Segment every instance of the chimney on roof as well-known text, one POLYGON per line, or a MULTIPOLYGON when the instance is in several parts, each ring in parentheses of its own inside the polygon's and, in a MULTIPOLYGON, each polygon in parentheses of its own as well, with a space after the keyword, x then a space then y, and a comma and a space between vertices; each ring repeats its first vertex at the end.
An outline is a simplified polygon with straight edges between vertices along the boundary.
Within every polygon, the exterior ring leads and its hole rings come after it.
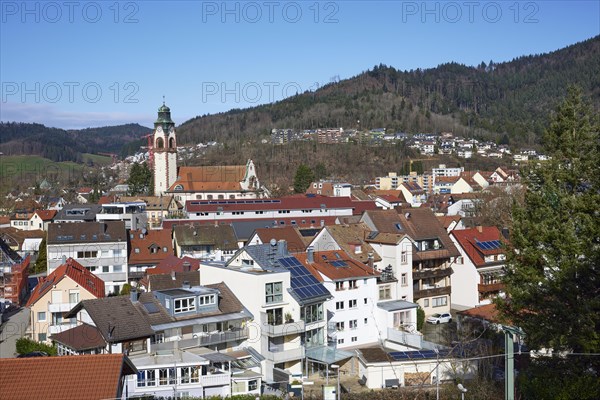
POLYGON ((374 257, 373 252, 369 252, 368 255, 368 265, 374 272, 374 257))
POLYGON ((130 299, 132 303, 134 303, 138 301, 138 294, 137 289, 133 288, 131 288, 130 293, 130 299))
POLYGON ((177 279, 176 278, 175 270, 171 270, 171 279, 173 280, 177 279))
POLYGON ((307 262, 309 263, 313 263, 314 261, 314 248, 313 246, 309 246, 307 249, 307 262))
POLYGON ((286 257, 287 253, 288 253, 287 248, 287 243, 285 240, 281 240, 277 242, 277 255, 280 257, 286 257))
POLYGON ((477 225, 476 228, 479 233, 482 233, 483 231, 483 227, 481 225, 477 225))
POLYGON ((191 266, 190 262, 186 261, 185 260, 182 264, 183 270, 184 272, 188 272, 191 271, 191 266))
POLYGON ((503 237, 507 240, 511 239, 510 238, 510 233, 508 228, 504 227, 501 232, 502 236, 503 237))
POLYGON ((191 289, 191 285, 189 281, 183 281, 182 286, 182 288, 187 289, 191 289))

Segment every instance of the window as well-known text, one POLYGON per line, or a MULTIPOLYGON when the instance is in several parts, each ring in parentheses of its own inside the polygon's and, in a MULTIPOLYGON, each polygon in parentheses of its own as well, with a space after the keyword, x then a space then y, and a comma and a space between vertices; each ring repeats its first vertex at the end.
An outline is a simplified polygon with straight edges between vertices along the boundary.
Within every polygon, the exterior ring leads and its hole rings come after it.
POLYGON ((393 326, 396 328, 401 327, 411 322, 410 319, 410 311, 401 311, 399 312, 395 312, 393 315, 393 326))
POLYGON ((324 320, 323 302, 318 304, 315 304, 306 306, 301 308, 301 319, 306 323, 310 323, 324 320))
POLYGON ((351 299, 353 300, 349 300, 349 308, 357 308, 357 300, 355 299, 351 299))
POLYGON ((343 281, 339 281, 337 282, 336 283, 336 291, 340 291, 344 290, 344 283, 343 281))
POLYGON ((357 329, 358 326, 357 321, 358 320, 350 320, 349 323, 349 328, 352 330, 357 329))
POLYGON ((43 342, 46 341, 47 337, 47 334, 45 333, 39 333, 38 336, 38 340, 39 342, 43 342))
POLYGON ((344 339, 338 339, 337 342, 337 344, 344 344, 344 339))
POLYGON ((279 325, 283 324, 283 309, 281 308, 274 308, 276 309, 271 309, 267 310, 267 316, 268 324, 273 325, 279 325))
POLYGON ((429 307, 429 299, 424 299, 424 307, 429 307))
POLYGON ((46 312, 38 312, 37 315, 38 322, 46 321, 46 312))
POLYGON ((110 271, 110 267, 108 266, 102 266, 102 272, 104 273, 108 273, 110 271))
POLYGON ((123 270, 123 266, 121 265, 115 265, 113 268, 113 272, 122 272, 123 270))
POLYGON ((118 257, 122 256, 122 250, 120 249, 114 249, 113 251, 113 255, 114 257, 118 257))
POLYGON ((282 286, 283 286, 282 282, 275 282, 271 283, 267 283, 265 286, 265 297, 266 303, 274 303, 283 301, 282 286))
POLYGON ((342 301, 338 301, 340 302, 336 302, 336 310, 343 310, 344 308, 344 302, 342 301))
POLYGON ((149 386, 156 386, 156 371, 154 370, 147 370, 146 373, 146 385, 149 386))
POLYGON ((401 262, 402 264, 406 264, 407 262, 407 253, 406 251, 402 251, 401 254, 401 262))
POLYGON ((248 391, 253 391, 258 389, 258 380, 250 380, 248 383, 248 391))
POLYGON ((357 342, 357 337, 355 336, 356 337, 352 337, 351 340, 353 342, 357 342))
POLYGON ((323 345, 324 343, 324 332, 323 328, 318 328, 306 331, 306 346, 314 346, 323 345))
POLYGON ((77 258, 96 258, 98 254, 98 251, 78 251, 77 254, 77 258))
POLYGON ((51 301, 53 304, 57 304, 62 303, 62 292, 59 290, 52 290, 51 295, 51 301))
POLYGON ((139 248, 135 248, 135 250, 134 250, 136 254, 139 254, 140 253, 140 249, 139 248))
POLYGON ((69 303, 78 303, 79 301, 79 290, 69 290, 69 303))
POLYGON ((455 264, 462 265, 463 263, 463 258, 464 257, 460 256, 458 257, 457 257, 455 262, 457 263, 455 264))
POLYGON ((432 301, 432 307, 439 307, 446 306, 447 304, 447 297, 445 296, 441 297, 433 298, 432 301))
POLYGON ((403 286, 407 286, 407 273, 402 273, 401 276, 401 285, 403 286))
POLYGON ((206 305, 215 304, 215 295, 206 295, 204 296, 200 296, 199 299, 199 305, 206 305))
POLYGON ((338 322, 336 323, 336 327, 337 331, 343 331, 345 328, 345 324, 342 320, 342 322, 338 322))
POLYGON ((59 325, 63 323, 63 317, 61 312, 55 312, 57 313, 52 313, 52 325, 59 325))
POLYGON ((185 312, 194 311, 196 310, 195 300, 194 296, 190 298, 186 298, 176 299, 174 301, 174 312, 177 313, 181 313, 185 312))
POLYGON ((352 289, 356 289, 357 287, 357 282, 356 280, 353 280, 349 281, 349 288, 352 289))
POLYGON ((391 299, 391 287, 388 285, 384 285, 386 286, 380 286, 379 289, 379 300, 386 300, 391 299))
POLYGON ((364 298, 364 304, 367 305, 368 303, 368 298, 364 298))
POLYGON ((368 323, 368 318, 364 318, 364 324, 367 325, 368 323))

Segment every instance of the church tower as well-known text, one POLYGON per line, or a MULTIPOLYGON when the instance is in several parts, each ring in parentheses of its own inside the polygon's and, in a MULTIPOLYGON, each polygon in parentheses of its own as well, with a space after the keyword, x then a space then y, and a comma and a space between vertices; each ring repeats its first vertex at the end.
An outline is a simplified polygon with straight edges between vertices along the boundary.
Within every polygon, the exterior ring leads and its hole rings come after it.
POLYGON ((176 144, 175 125, 171 118, 170 109, 164 103, 158 110, 158 117, 154 124, 154 141, 153 145, 154 169, 154 194, 157 196, 163 195, 177 179, 177 151, 176 144))

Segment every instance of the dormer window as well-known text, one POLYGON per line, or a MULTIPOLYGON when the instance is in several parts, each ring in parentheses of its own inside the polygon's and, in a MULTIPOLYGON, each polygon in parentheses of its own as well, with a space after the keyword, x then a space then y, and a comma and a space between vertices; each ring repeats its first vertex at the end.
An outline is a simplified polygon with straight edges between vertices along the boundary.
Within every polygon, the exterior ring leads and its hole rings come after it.
POLYGON ((176 191, 181 191, 183 190, 183 186, 180 184, 179 184, 175 186, 174 189, 176 191))
POLYGON ((186 312, 195 311, 196 309, 196 304, 194 296, 189 298, 174 299, 174 312, 177 313, 182 313, 186 312))

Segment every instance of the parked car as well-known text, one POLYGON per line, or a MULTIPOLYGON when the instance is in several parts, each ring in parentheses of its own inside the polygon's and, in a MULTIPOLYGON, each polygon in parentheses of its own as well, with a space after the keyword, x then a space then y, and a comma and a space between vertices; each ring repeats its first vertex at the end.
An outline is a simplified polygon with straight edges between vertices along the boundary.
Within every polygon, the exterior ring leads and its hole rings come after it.
POLYGON ((426 322, 433 324, 448 323, 452 321, 452 317, 450 313, 441 313, 443 314, 436 313, 427 318, 426 322))
POLYGON ((17 358, 21 358, 40 357, 48 357, 49 355, 48 353, 41 351, 34 351, 29 353, 18 355, 17 358))

